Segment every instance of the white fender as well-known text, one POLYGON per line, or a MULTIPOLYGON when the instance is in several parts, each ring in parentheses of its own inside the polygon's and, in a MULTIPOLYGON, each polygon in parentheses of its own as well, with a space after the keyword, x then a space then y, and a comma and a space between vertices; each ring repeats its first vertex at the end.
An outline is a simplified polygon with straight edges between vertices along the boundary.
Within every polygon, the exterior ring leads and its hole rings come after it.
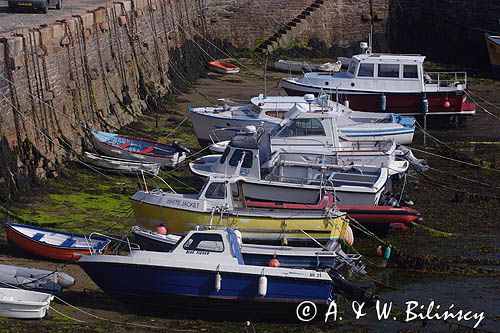
POLYGON ((259 277, 258 288, 258 294, 261 296, 266 296, 267 292, 267 277, 263 275, 259 277))
POLYGON ((218 292, 219 292, 221 288, 222 278, 219 272, 217 272, 215 278, 215 291, 218 292))

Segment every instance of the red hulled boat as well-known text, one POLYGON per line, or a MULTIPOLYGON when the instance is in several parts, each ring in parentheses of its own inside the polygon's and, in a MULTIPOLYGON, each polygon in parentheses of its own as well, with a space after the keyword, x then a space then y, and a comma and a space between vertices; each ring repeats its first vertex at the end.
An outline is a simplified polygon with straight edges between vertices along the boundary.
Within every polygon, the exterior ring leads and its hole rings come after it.
MULTIPOLYGON (((380 206, 348 206, 338 205, 337 209, 348 214, 351 217, 362 224, 377 228, 378 226, 389 225, 395 226, 399 229, 406 229, 401 226, 407 226, 411 223, 421 219, 420 213, 415 209, 408 207, 380 206)), ((325 193, 319 203, 313 205, 307 204, 256 201, 246 200, 246 206, 252 208, 283 209, 306 210, 322 210, 326 208, 335 206, 332 193, 325 193)))
POLYGON ((340 102, 348 101, 351 108, 358 111, 383 112, 419 116, 425 113, 429 116, 471 116, 475 114, 476 106, 474 102, 467 100, 467 72, 424 72, 423 65, 425 56, 417 55, 372 54, 369 48, 366 53, 352 56, 348 72, 332 73, 307 73, 301 77, 283 78, 282 83, 283 89, 290 95, 302 96, 308 93, 320 94, 320 92, 329 93, 340 102))
POLYGON ((87 254, 91 254, 91 252, 104 253, 110 242, 109 238, 97 237, 88 238, 82 235, 57 231, 26 225, 10 223, 5 223, 6 234, 8 242, 20 248, 25 251, 35 255, 51 259, 69 262, 79 261, 80 255, 87 254))
POLYGON ((225 74, 235 74, 239 72, 240 68, 237 66, 233 64, 227 62, 219 61, 213 61, 208 63, 210 69, 218 73, 225 74))

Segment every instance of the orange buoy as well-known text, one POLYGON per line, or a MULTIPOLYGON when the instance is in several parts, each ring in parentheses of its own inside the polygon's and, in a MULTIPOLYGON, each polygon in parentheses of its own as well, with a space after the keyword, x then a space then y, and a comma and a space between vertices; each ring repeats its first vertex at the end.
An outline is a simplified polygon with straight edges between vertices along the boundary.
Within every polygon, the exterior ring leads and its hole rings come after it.
POLYGON ((350 226, 347 226, 346 231, 343 237, 344 241, 351 246, 353 245, 354 241, 354 237, 353 232, 350 226))
POLYGON ((162 235, 166 235, 168 231, 166 227, 162 224, 161 224, 156 227, 156 231, 157 233, 162 235))
POLYGON ((449 108, 450 107, 450 103, 447 99, 443 104, 443 105, 445 108, 449 108))
POLYGON ((279 267, 280 265, 280 263, 278 259, 274 258, 270 260, 268 264, 269 267, 279 267))
POLYGON ((382 247, 383 246, 379 245, 376 250, 378 256, 382 256, 382 247))

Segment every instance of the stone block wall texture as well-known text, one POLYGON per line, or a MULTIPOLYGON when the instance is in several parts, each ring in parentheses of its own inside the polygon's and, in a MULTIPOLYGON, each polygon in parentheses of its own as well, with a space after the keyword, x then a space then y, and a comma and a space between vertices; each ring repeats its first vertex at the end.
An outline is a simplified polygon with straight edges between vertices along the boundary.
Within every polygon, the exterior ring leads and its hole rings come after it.
POLYGON ((489 60, 485 43, 484 32, 489 31, 493 34, 500 35, 500 1, 492 0, 422 0, 418 1, 398 0, 389 0, 389 17, 388 24, 389 46, 392 52, 419 53, 427 55, 430 59, 441 62, 472 66, 472 67, 485 69, 489 68, 489 60))
MULTIPOLYGON (((38 180, 57 173, 57 166, 80 155, 84 147, 90 144, 90 130, 115 130, 132 121, 147 109, 155 107, 155 97, 187 87, 205 68, 206 60, 224 55, 216 48, 222 48, 227 51, 252 50, 312 4, 315 0, 129 0, 110 3, 109 8, 97 8, 90 12, 64 18, 52 25, 19 29, 13 34, 0 38, 0 81, 0 201, 5 201, 36 184, 38 180)), ((358 43, 366 40, 373 22, 375 51, 416 52, 445 57, 451 49, 464 59, 479 55, 477 49, 484 41, 479 30, 470 30, 470 26, 486 26, 497 30, 500 1, 428 0, 419 1, 397 0, 318 0, 319 7, 288 33, 281 45, 285 47, 301 46, 319 50, 319 56, 349 55, 359 51, 358 43)))

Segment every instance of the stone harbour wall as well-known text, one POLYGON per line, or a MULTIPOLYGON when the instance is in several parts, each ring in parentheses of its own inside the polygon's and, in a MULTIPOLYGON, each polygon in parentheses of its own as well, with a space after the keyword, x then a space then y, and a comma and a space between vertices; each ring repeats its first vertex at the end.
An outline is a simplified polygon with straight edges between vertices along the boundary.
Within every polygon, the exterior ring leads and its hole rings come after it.
MULTIPOLYGON (((130 122, 154 105, 154 98, 186 85, 186 80, 193 80, 202 72, 209 53, 220 56, 213 44, 228 50, 253 50, 258 43, 274 33, 277 25, 292 19, 311 4, 312 0, 265 0, 261 1, 235 0, 135 0, 114 2, 109 8, 101 8, 62 19, 55 24, 19 29, 0 40, 0 51, 3 56, 0 63, 0 201, 10 200, 12 196, 37 184, 38 180, 57 174, 57 166, 82 153, 82 148, 90 144, 90 131, 94 129, 115 130, 130 122)), ((317 14, 309 19, 311 32, 302 29, 296 38, 304 40, 306 45, 311 38, 322 39, 325 46, 347 47, 367 35, 369 28, 362 16, 370 13, 370 1, 325 0, 317 14)), ((383 0, 372 0, 379 3, 383 0)))
POLYGON ((135 0, 114 3, 110 8, 98 8, 90 12, 63 19, 56 24, 17 30, 12 34, 1 39, 0 50, 3 57, 0 61, 0 199, 5 202, 13 195, 36 184, 37 180, 56 174, 58 165, 82 153, 82 147, 90 142, 90 131, 96 129, 115 130, 130 122, 151 106, 156 95, 164 95, 171 87, 171 71, 174 67, 193 69, 183 71, 191 80, 199 68, 182 64, 198 62, 190 59, 198 55, 191 51, 193 47, 183 30, 192 31, 197 23, 197 15, 186 1, 135 0))
POLYGON ((482 29, 498 30, 499 1, 431 0, 418 1, 392 0, 128 0, 108 3, 108 7, 64 17, 55 23, 19 29, 0 38, 0 173, 0 201, 8 201, 23 191, 37 185, 38 180, 57 174, 58 166, 70 159, 75 159, 90 142, 90 130, 117 130, 145 112, 156 107, 156 97, 183 89, 202 72, 206 71, 206 61, 214 57, 224 57, 224 53, 242 52, 251 53, 289 23, 295 21, 276 41, 277 49, 290 50, 289 55, 308 55, 324 57, 347 56, 359 51, 359 41, 366 41, 373 23, 374 50, 378 52, 392 51, 422 53, 438 59, 487 63, 482 29))

